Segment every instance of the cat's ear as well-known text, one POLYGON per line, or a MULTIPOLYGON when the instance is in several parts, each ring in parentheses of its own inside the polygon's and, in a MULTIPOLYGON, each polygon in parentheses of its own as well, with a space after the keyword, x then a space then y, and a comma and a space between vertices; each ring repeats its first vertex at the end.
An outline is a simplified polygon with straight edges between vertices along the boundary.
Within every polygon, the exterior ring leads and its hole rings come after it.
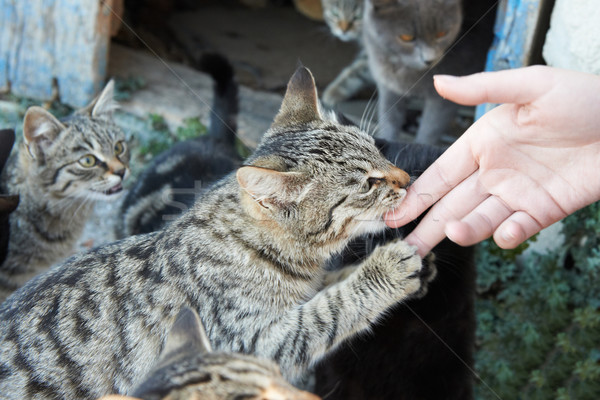
POLYGON ((293 75, 288 83, 286 92, 281 107, 272 124, 272 128, 303 124, 322 119, 318 99, 317 91, 314 79, 310 71, 304 67, 299 67, 293 75))
POLYGON ((210 343, 201 321, 197 313, 190 308, 186 307, 180 311, 172 328, 167 338, 162 353, 166 355, 176 353, 180 351, 208 353, 212 351, 210 343))
POLYGON ((114 99, 114 80, 111 79, 106 85, 100 94, 86 107, 80 111, 88 114, 92 117, 111 116, 113 111, 119 107, 118 103, 114 99))
POLYGON ((26 144, 32 157, 37 159, 43 157, 44 152, 52 143, 56 138, 60 132, 66 128, 57 118, 43 108, 36 106, 32 106, 27 111, 24 118, 23 129, 23 135, 26 144))
POLYGON ((245 166, 238 169, 236 176, 241 188, 247 193, 259 204, 263 207, 269 209, 287 204, 297 199, 305 185, 304 175, 297 172, 282 172, 267 168, 251 166, 245 166))

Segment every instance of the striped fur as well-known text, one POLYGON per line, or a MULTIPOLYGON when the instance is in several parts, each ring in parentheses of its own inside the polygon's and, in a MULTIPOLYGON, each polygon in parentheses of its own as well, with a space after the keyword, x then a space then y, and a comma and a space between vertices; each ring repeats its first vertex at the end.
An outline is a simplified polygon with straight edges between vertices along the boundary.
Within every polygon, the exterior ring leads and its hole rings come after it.
POLYGON ((128 169, 128 153, 123 132, 112 120, 110 112, 114 109, 113 96, 113 85, 112 80, 96 100, 64 121, 60 121, 40 107, 30 107, 24 117, 23 140, 9 160, 2 177, 2 184, 8 192, 20 196, 19 206, 10 217, 10 237, 7 257, 0 267, 0 301, 33 277, 71 254, 96 201, 113 200, 121 190, 121 183, 128 169))
POLYGON ((237 353, 213 352, 201 322, 193 310, 185 308, 179 315, 169 335, 157 365, 142 384, 135 389, 132 396, 145 400, 187 400, 200 399, 239 400, 318 400, 317 396, 296 389, 283 379, 277 365, 271 361, 237 353))
POLYGON ((422 275, 431 276, 412 247, 398 240, 378 248, 345 280, 319 291, 324 273, 323 263, 360 234, 384 230, 382 215, 403 200, 409 176, 383 157, 370 137, 354 127, 344 126, 320 112, 314 81, 308 69, 300 68, 290 81, 281 109, 253 156, 235 173, 218 182, 186 213, 159 232, 131 237, 96 249, 73 258, 28 283, 0 306, 0 391, 12 398, 39 398, 58 397, 90 399, 111 393, 129 394, 138 386, 154 365, 179 311, 186 306, 198 312, 215 350, 250 354, 275 361, 286 379, 295 381, 304 371, 347 338, 372 326, 391 306, 422 290, 422 275))

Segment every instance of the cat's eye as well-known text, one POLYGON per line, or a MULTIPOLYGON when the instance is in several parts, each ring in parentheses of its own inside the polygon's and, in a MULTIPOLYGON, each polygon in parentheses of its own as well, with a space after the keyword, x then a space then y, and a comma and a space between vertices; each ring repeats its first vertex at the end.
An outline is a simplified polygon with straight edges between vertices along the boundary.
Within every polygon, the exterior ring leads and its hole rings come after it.
POLYGON ((438 38, 438 39, 443 37, 447 35, 447 32, 445 31, 440 31, 436 33, 435 37, 438 38))
POLYGON ((398 36, 399 39, 404 42, 410 42, 414 41, 415 38, 414 35, 407 34, 403 34, 398 36))
POLYGON ((82 166, 88 168, 92 167, 96 165, 97 161, 96 157, 90 154, 89 154, 80 158, 78 161, 82 166))
POLYGON ((118 141, 114 146, 114 151, 115 155, 119 155, 123 153, 125 150, 125 143, 124 145, 123 141, 118 141))
POLYGON ((369 177, 367 180, 367 183, 370 191, 373 187, 374 186, 381 184, 383 181, 384 183, 384 178, 369 177))

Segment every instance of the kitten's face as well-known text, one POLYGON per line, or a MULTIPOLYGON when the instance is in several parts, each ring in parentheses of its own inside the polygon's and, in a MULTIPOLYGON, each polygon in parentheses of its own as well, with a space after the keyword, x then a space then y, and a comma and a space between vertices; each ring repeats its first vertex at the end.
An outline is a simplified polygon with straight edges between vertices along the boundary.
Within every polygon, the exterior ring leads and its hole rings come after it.
POLYGON ((409 182, 409 176, 384 158, 375 146, 372 138, 355 127, 341 125, 331 116, 323 115, 319 109, 312 77, 307 69, 300 69, 291 79, 280 113, 250 162, 253 167, 244 167, 238 170, 238 181, 258 206, 255 214, 274 221, 286 232, 290 232, 301 242, 324 248, 334 248, 359 235, 384 229, 383 214, 398 205, 406 194, 405 188, 409 182))
POLYGON ((31 107, 26 114, 24 124, 25 144, 33 174, 46 193, 57 199, 68 198, 76 198, 94 200, 113 200, 122 190, 122 181, 128 172, 129 153, 123 132, 113 121, 107 110, 100 107, 112 107, 107 104, 112 98, 112 85, 108 93, 104 92, 96 102, 63 121, 59 121, 46 111, 39 107, 31 107))
POLYGON ((370 40, 378 42, 378 47, 385 51, 391 59, 396 58, 401 64, 413 69, 424 70, 432 66, 439 60, 457 37, 462 23, 461 0, 367 0, 365 14, 365 22, 370 40))
POLYGON ((322 2, 324 19, 333 34, 343 41, 353 41, 359 39, 362 29, 362 21, 364 0, 323 0, 322 2))

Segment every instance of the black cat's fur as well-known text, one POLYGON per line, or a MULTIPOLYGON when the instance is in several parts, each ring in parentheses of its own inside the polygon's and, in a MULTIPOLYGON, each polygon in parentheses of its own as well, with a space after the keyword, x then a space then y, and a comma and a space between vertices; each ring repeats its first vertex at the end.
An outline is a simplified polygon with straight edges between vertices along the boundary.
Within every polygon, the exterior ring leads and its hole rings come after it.
POLYGON ((238 86, 235 81, 233 68, 227 59, 217 53, 206 53, 200 60, 196 68, 211 75, 214 81, 214 97, 208 134, 181 142, 155 157, 138 179, 127 195, 121 207, 123 218, 122 225, 117 226, 117 236, 122 237, 159 230, 167 223, 192 206, 199 195, 213 183, 241 165, 241 158, 236 150, 236 141, 238 102, 238 86), (144 199, 155 196, 165 188, 169 188, 169 199, 165 203, 153 201, 144 203, 144 199))
MULTIPOLYGON (((318 365, 316 369, 316 388, 315 393, 329 400, 468 400, 473 398, 473 356, 475 337, 475 317, 474 310, 475 280, 474 247, 462 248, 446 239, 434 249, 438 271, 436 278, 430 283, 427 294, 422 298, 411 299, 398 306, 369 333, 352 339, 344 344, 332 355, 318 365)), ((412 176, 419 176, 441 153, 441 149, 426 145, 393 143, 377 139, 378 145, 386 157, 412 176)), ((388 230, 385 234, 355 242, 335 265, 346 265, 354 263, 365 257, 378 244, 396 237, 404 237, 415 227, 415 223, 393 230, 388 230)))
MULTIPOLYGON (((8 246, 10 231, 9 215, 17 208, 19 201, 19 196, 7 194, 3 187, 0 191, 0 266, 4 261, 8 251, 8 246)), ((1 173, 11 152, 15 139, 14 131, 10 129, 0 130, 0 173, 1 173)))

